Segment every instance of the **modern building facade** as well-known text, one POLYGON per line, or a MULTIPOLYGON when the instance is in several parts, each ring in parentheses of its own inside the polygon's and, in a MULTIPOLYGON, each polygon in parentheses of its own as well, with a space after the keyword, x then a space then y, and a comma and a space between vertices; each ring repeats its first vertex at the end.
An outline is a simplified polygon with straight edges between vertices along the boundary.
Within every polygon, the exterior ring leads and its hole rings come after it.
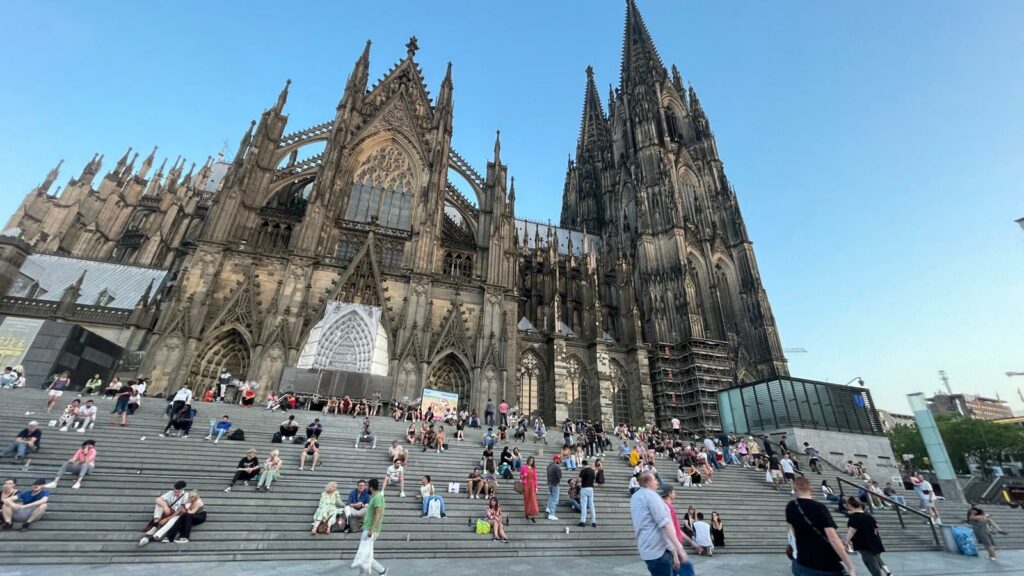
POLYGON ((889 432, 901 426, 912 427, 916 427, 916 420, 914 416, 909 414, 900 414, 878 409, 878 414, 882 427, 883 432, 889 432))
POLYGON ((929 409, 934 415, 955 415, 984 420, 1004 419, 1013 417, 1013 412, 1006 401, 970 394, 937 394, 931 398, 927 398, 929 409))
MULTIPOLYGON (((689 429, 719 428, 717 390, 788 373, 775 323, 733 187, 726 177, 709 121, 693 88, 685 85, 678 69, 663 64, 634 1, 628 1, 619 84, 602 104, 592 67, 586 70, 582 121, 575 155, 566 170, 559 227, 517 218, 516 194, 545 192, 516 190, 496 137, 493 151, 466 155, 489 158, 480 172, 450 146, 454 123, 454 77, 451 65, 432 98, 416 61, 418 42, 412 37, 403 56, 376 84, 369 83, 370 42, 354 65, 337 106, 322 123, 294 130, 285 111, 291 83, 244 133, 235 158, 188 169, 182 159, 151 174, 156 150, 136 169, 130 150, 99 180, 103 156, 98 156, 58 194, 50 194, 58 168, 30 193, 7 225, 10 249, 0 256, 0 278, 8 278, 1 314, 48 317, 49 311, 30 312, 41 294, 9 289, 25 283, 22 265, 27 258, 49 255, 163 270, 163 279, 133 305, 137 323, 123 347, 151 380, 151 391, 207 386, 223 368, 266 389, 277 386, 285 367, 386 375, 395 400, 416 399, 425 386, 457 393, 467 406, 481 410, 488 399, 505 399, 525 412, 557 421, 567 417, 666 424, 678 416, 689 429)), ((74 305, 99 307, 92 315, 116 327, 119 316, 105 316, 105 302, 83 303, 76 294, 74 305)))

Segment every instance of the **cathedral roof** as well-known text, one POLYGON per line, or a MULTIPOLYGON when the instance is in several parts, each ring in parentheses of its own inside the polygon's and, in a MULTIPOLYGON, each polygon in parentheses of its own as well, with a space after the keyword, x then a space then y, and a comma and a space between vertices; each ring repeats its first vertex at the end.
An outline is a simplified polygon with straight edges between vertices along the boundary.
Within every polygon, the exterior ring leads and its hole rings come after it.
POLYGON ((152 282, 154 289, 160 286, 167 274, 167 270, 47 254, 33 254, 28 256, 20 271, 19 275, 6 295, 26 297, 35 292, 34 298, 49 301, 59 301, 66 289, 84 275, 77 304, 96 305, 100 300, 100 296, 105 292, 106 306, 124 309, 133 309, 152 282))
POLYGON ((586 236, 591 250, 600 252, 601 240, 599 236, 579 231, 531 221, 523 219, 515 219, 515 227, 522 244, 535 247, 535 238, 539 235, 542 247, 547 247, 549 229, 557 240, 559 254, 568 254, 571 239, 573 254, 578 256, 583 254, 584 236, 586 236))

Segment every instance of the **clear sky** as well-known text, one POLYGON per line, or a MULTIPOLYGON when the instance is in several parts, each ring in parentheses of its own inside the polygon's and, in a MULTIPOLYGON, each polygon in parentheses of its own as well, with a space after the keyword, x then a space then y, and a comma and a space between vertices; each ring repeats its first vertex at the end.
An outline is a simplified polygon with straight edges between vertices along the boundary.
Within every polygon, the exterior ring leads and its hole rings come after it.
MULTIPOLYGON (((1018 1, 788 2, 641 0, 639 5, 662 57, 695 86, 710 120, 726 170, 737 191, 785 347, 806 347, 806 354, 789 354, 793 374, 842 383, 861 375, 882 407, 907 412, 905 393, 938 389, 937 371, 945 368, 956 391, 1015 398, 1024 378, 1009 379, 1003 372, 1024 369, 1024 233, 1012 220, 1023 217, 1024 119, 1024 3, 1018 1)), ((3 83, 0 93, 0 196, 9 212, 61 157, 67 161, 58 185, 77 174, 95 151, 106 154, 108 169, 128 146, 201 162, 228 141, 232 155, 248 122, 273 103, 286 78, 292 79, 289 128, 299 129, 331 118, 347 77, 366 39, 372 39, 371 76, 378 79, 405 54, 405 42, 415 33, 421 48, 417 58, 435 95, 449 59, 453 62, 456 149, 481 171, 491 153, 495 129, 502 129, 502 156, 517 180, 517 214, 539 220, 558 219, 567 154, 575 151, 587 64, 593 64, 602 95, 617 81, 625 10, 622 0, 295 2, 177 0, 173 2, 13 0, 5 3, 0 25, 3 83)))

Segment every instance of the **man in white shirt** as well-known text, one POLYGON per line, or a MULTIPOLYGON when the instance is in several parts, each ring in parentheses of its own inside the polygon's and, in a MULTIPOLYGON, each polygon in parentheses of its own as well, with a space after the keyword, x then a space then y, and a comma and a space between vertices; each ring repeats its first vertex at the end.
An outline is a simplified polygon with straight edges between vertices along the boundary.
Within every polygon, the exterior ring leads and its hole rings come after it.
POLYGON ((708 556, 712 556, 714 546, 711 534, 711 529, 710 524, 705 521, 703 513, 697 512, 697 519, 693 524, 694 535, 693 538, 694 543, 701 547, 706 551, 708 556))
POLYGON ((78 409, 75 414, 72 426, 77 426, 77 432, 84 433, 88 427, 92 426, 95 422, 97 413, 97 409, 92 399, 86 401, 86 404, 78 409))
POLYGON ((139 546, 144 546, 154 539, 161 537, 166 527, 178 519, 177 514, 189 504, 189 494, 185 489, 187 485, 185 481, 179 480, 174 484, 173 489, 156 498, 152 518, 146 529, 146 533, 139 541, 139 546))
POLYGON ((172 415, 178 413, 183 408, 185 404, 191 404, 193 394, 191 390, 183 383, 180 388, 173 397, 171 403, 171 409, 168 413, 172 415))
MULTIPOLYGON (((787 451, 779 462, 784 478, 787 483, 792 484, 795 477, 794 465, 789 453, 787 451)), ((790 493, 793 493, 792 489, 790 493)))
POLYGON ((678 436, 680 432, 680 428, 681 424, 679 419, 675 417, 671 419, 671 425, 673 433, 678 436))
POLYGON ((722 468, 718 462, 717 457, 717 453, 715 441, 711 437, 706 437, 703 442, 703 443, 707 450, 708 459, 710 464, 716 469, 722 468))
POLYGON ((404 468, 400 462, 397 462, 388 467, 386 473, 381 491, 385 492, 389 483, 398 483, 400 490, 400 497, 406 497, 404 490, 404 468))

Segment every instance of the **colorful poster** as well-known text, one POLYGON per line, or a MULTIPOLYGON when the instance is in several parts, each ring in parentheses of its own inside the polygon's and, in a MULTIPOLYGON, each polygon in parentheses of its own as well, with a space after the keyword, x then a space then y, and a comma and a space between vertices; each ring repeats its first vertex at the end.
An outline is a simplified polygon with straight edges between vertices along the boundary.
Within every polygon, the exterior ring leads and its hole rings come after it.
POLYGON ((0 370, 7 366, 16 366, 21 364, 29 348, 32 344, 39 330, 43 324, 44 320, 12 317, 6 317, 0 325, 0 370))
POLYGON ((422 393, 421 404, 421 409, 423 413, 427 412, 428 408, 433 407, 433 412, 435 416, 435 420, 441 418, 447 411, 455 411, 458 409, 459 395, 455 393, 441 391, 428 388, 424 388, 422 393))

